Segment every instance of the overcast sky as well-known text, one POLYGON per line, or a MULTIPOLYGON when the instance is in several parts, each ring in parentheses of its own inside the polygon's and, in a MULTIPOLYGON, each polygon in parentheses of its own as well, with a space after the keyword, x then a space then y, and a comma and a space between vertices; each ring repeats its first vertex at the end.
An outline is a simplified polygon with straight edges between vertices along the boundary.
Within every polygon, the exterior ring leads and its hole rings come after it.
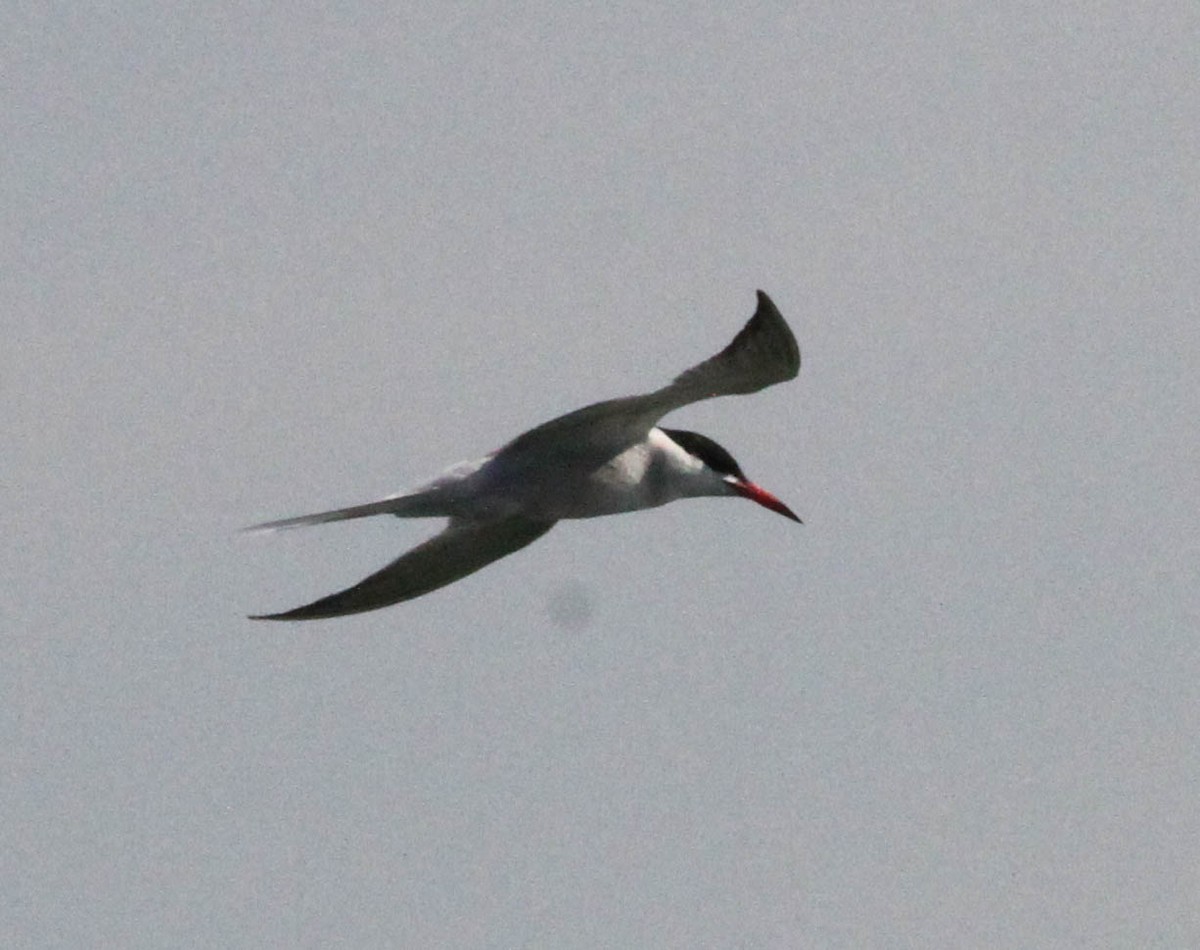
POLYGON ((1 13, 3 514, 0 701, 3 947, 1186 947, 1200 945, 1200 431, 1200 118, 1200 13, 1194 3, 790 5, 501 4, 117 4, 16 4, 1 13), (805 366, 795 383, 681 410, 667 424, 708 433, 802 516, 803 527, 738 500, 695 500, 620 518, 565 523, 528 549, 444 590, 388 610, 312 624, 252 624, 245 614, 290 608, 356 581, 440 526, 381 518, 264 537, 236 534, 245 524, 370 500, 417 483, 550 417, 594 400, 651 389, 725 345, 752 312, 757 287, 769 291, 800 339, 805 366))

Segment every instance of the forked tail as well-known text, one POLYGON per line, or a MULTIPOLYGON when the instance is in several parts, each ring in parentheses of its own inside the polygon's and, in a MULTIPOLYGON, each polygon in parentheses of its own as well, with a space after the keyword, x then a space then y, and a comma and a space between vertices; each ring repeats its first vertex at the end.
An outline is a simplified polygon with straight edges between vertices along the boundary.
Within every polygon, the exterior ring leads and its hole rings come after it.
POLYGON ((392 496, 370 503, 262 523, 241 529, 246 532, 268 531, 320 524, 386 514, 402 517, 437 517, 451 514, 437 501, 434 492, 418 492, 413 494, 392 496))

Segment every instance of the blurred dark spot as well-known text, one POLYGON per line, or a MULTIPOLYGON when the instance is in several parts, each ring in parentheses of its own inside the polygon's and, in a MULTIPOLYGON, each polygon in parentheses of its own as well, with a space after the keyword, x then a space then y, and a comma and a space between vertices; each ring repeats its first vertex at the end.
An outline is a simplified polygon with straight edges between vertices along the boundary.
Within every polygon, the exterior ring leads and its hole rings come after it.
POLYGON ((554 625, 564 630, 577 631, 584 629, 591 623, 594 612, 593 599, 586 585, 578 581, 565 581, 557 584, 547 597, 546 606, 547 617, 554 625))

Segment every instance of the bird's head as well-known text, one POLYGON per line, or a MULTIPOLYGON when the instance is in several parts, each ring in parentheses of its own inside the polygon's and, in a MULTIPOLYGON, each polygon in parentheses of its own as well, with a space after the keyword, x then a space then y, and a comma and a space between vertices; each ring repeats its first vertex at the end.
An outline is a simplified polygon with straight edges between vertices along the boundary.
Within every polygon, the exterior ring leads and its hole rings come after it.
POLYGON ((714 477, 713 483, 717 490, 705 494, 719 494, 740 496, 802 524, 800 518, 776 496, 747 479, 737 462, 727 450, 710 438, 695 432, 682 430, 662 429, 669 438, 701 463, 714 477))

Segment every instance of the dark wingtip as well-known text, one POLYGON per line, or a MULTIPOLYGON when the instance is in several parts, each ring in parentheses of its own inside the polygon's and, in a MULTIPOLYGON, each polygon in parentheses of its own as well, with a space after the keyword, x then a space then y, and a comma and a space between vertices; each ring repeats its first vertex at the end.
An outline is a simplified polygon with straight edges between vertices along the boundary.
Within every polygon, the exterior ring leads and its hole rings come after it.
POLYGON ((770 297, 765 291, 758 289, 756 292, 757 304, 758 310, 769 310, 778 313, 778 309, 770 297))
POLYGON ((767 323, 777 324, 776 345, 786 348, 792 368, 790 379, 799 374, 801 363, 801 355, 798 343, 778 308, 766 292, 760 289, 756 291, 757 297, 757 309, 743 332, 747 330, 753 325, 767 323))
POLYGON ((357 598, 361 593, 362 584, 375 579, 374 574, 365 581, 351 587, 290 610, 266 615, 250 615, 247 619, 274 621, 303 621, 334 618, 376 609, 396 601, 382 603, 372 600, 364 600, 357 598))
POLYGON ((267 615, 248 615, 247 619, 258 621, 290 621, 320 619, 331 615, 321 612, 317 612, 310 609, 313 605, 308 605, 291 610, 267 615))

